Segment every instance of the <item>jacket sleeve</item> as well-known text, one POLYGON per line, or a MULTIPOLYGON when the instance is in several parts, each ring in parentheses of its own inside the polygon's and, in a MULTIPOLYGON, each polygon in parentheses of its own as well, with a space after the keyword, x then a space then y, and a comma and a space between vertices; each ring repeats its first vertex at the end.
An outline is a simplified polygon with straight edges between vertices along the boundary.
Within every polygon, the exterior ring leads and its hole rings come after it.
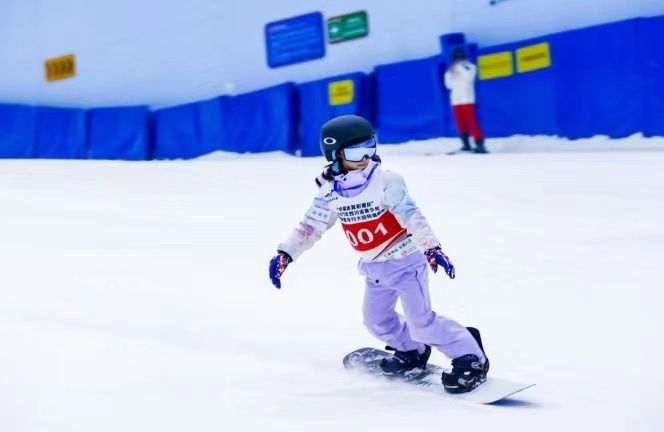
POLYGON ((337 217, 336 212, 322 197, 320 193, 314 200, 311 206, 303 218, 289 236, 286 241, 278 245, 278 250, 287 253, 291 258, 294 261, 305 251, 311 248, 321 237, 325 232, 335 224, 337 217))
POLYGON ((445 72, 444 77, 444 81, 445 87, 449 90, 451 90, 454 84, 454 78, 452 73, 449 69, 445 72))
POLYGON ((409 194, 404 180, 402 176, 394 172, 385 171, 385 179, 384 188, 387 206, 397 219, 408 231, 413 237, 417 246, 423 251, 432 248, 440 246, 440 243, 431 229, 426 219, 422 214, 414 201, 409 194))

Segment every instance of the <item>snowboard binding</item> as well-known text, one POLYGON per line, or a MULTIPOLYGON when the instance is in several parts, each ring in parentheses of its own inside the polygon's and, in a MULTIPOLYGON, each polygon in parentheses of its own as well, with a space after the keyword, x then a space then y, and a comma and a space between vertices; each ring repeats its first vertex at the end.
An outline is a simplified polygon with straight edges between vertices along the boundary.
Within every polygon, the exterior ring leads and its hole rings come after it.
POLYGON ((426 365, 431 354, 431 348, 429 345, 425 345, 425 351, 419 354, 418 350, 404 351, 400 351, 388 346, 385 349, 389 351, 395 351, 393 355, 385 358, 380 361, 379 366, 384 375, 390 376, 397 375, 402 375, 414 369, 418 369, 422 370, 426 369, 426 365))
MULTIPOLYGON (((443 371, 441 379, 444 389, 449 393, 455 394, 469 392, 486 381, 490 365, 488 357, 484 355, 485 359, 483 364, 475 354, 468 354, 452 360, 452 371, 443 371)), ((481 340, 480 333, 476 328, 468 327, 468 330, 476 341, 484 354, 484 350, 481 340)))

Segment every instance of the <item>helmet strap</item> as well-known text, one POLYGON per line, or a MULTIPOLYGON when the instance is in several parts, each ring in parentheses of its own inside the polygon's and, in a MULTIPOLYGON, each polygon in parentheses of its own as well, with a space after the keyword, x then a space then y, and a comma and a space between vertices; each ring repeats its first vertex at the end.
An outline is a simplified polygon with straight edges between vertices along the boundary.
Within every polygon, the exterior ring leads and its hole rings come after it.
POLYGON ((328 170, 331 175, 334 176, 342 174, 344 174, 348 171, 343 167, 343 165, 340 158, 337 158, 330 164, 328 170))

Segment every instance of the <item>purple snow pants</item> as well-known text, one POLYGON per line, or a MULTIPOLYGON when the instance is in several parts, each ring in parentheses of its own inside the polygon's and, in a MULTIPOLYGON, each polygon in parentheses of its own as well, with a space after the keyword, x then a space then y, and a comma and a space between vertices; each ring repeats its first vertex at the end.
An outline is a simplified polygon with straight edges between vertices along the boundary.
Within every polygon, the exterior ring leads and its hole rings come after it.
POLYGON ((437 348, 449 358, 453 359, 468 354, 475 354, 483 362, 484 357, 480 348, 467 329, 455 321, 435 313, 431 308, 428 286, 428 265, 423 254, 416 252, 405 257, 384 262, 359 262, 360 273, 366 277, 366 285, 363 308, 364 324, 373 335, 390 346, 401 351, 418 350, 422 353, 425 344, 437 348), (395 311, 397 299, 401 300, 405 318, 395 311))

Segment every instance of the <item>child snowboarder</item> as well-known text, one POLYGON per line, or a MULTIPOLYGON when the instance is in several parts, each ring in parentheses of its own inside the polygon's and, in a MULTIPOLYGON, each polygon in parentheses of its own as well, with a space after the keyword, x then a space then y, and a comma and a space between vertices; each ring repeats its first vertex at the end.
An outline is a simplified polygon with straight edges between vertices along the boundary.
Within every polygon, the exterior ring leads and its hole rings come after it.
POLYGON ((360 271, 366 278, 363 312, 365 325, 373 335, 391 347, 395 352, 392 357, 382 360, 380 367, 385 375, 403 374, 415 368, 425 368, 433 346, 452 359, 452 370, 441 375, 444 388, 451 393, 468 392, 486 380, 489 362, 480 346, 479 332, 471 332, 460 324, 431 310, 429 297, 427 263, 435 274, 440 265, 452 280, 455 276, 455 269, 449 258, 442 252, 440 244, 417 206, 409 195, 403 178, 397 173, 383 169, 376 151, 377 142, 373 128, 368 121, 358 116, 346 115, 334 118, 322 126, 320 139, 321 150, 330 164, 317 180, 320 190, 304 218, 286 241, 278 245, 278 254, 270 261, 269 276, 276 287, 281 288, 281 278, 288 265, 308 249, 339 219, 350 244, 360 255, 360 271), (405 318, 395 311, 397 299, 401 300, 405 318))

